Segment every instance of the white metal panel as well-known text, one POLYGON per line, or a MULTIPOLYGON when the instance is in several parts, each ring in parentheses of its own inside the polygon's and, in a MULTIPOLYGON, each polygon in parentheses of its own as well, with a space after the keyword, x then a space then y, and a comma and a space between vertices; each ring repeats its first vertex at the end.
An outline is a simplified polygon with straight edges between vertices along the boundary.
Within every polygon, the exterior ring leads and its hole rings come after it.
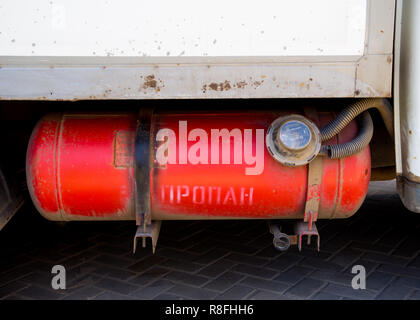
POLYGON ((349 96, 353 95, 354 75, 354 68, 350 66, 343 66, 339 68, 332 66, 315 66, 311 67, 291 65, 287 66, 261 66, 251 69, 245 66, 234 66, 218 65, 209 67, 205 66, 190 66, 162 66, 158 68, 151 66, 145 66, 140 69, 119 67, 107 68, 54 68, 6 69, 0 70, 0 92, 7 92, 11 97, 18 96, 23 91, 42 100, 73 99, 143 99, 152 96, 156 98, 191 98, 191 96, 211 98, 244 98, 267 97, 316 97, 335 96, 344 94, 349 96), (192 85, 185 87, 185 82, 192 85), (343 88, 347 88, 347 92, 343 92, 343 88))
POLYGON ((401 174, 412 181, 420 182, 420 73, 420 61, 419 57, 420 47, 420 1, 416 0, 404 0, 400 5, 399 33, 397 39, 398 53, 395 71, 395 89, 396 139, 397 169, 397 173, 401 174))
POLYGON ((400 108, 400 73, 401 45, 402 9, 402 1, 398 1, 396 5, 395 37, 394 60, 394 86, 393 90, 394 104, 394 135, 395 151, 396 173, 398 175, 402 175, 402 168, 401 147, 400 108))
POLYGON ((389 38, 389 35, 393 35, 394 31, 394 24, 390 24, 389 21, 394 21, 395 17, 395 6, 387 4, 384 0, 371 0, 369 4, 370 7, 374 7, 375 13, 369 16, 368 44, 369 44, 367 53, 371 55, 386 54, 391 54, 393 51, 393 37, 389 38), (379 8, 382 8, 379 13, 378 10, 379 8))
POLYGON ((364 52, 366 28, 366 0, 262 0, 258 1, 250 0, 235 1, 217 0, 208 1, 174 0, 151 1, 147 0, 36 0, 0 0, 0 55, 7 56, 172 56, 290 56, 306 55, 311 56, 361 56, 364 52))
POLYGON ((258 2, 242 1, 162 1, 144 5, 151 10, 138 10, 144 1, 103 1, 101 6, 94 0, 83 2, 79 0, 29 1, 0 0, 0 99, 42 99, 49 100, 108 99, 236 98, 337 97, 391 97, 395 0, 362 0, 280 1, 262 0, 258 2), (174 23, 175 19, 181 19, 182 23, 174 23), (142 17, 147 20, 135 19, 131 17, 142 17), (180 33, 176 28, 183 28, 180 33))
POLYGON ((395 50, 394 96, 395 134, 395 145, 397 180, 397 188, 401 199, 406 208, 414 212, 420 213, 420 125, 420 93, 419 89, 420 81, 420 61, 418 53, 420 49, 420 22, 419 18, 420 10, 420 1, 414 0, 399 0, 397 7, 395 50))

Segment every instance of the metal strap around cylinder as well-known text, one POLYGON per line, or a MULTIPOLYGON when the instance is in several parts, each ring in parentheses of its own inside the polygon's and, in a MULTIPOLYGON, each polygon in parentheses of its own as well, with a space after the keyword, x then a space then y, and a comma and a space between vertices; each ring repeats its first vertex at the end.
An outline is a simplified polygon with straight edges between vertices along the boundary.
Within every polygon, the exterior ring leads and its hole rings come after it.
MULTIPOLYGON (((318 155, 308 164, 307 194, 306 199, 304 215, 304 222, 308 222, 308 230, 312 230, 312 223, 316 221, 318 217, 318 213, 320 200, 321 189, 322 175, 322 171, 323 157, 318 155)), ((319 127, 319 120, 318 115, 314 107, 305 107, 304 110, 305 115, 319 127)))
POLYGON ((150 152, 153 110, 152 108, 144 108, 139 111, 136 130, 135 147, 135 202, 136 224, 139 225, 143 224, 146 229, 146 225, 151 223, 150 187, 150 170, 152 161, 150 152))

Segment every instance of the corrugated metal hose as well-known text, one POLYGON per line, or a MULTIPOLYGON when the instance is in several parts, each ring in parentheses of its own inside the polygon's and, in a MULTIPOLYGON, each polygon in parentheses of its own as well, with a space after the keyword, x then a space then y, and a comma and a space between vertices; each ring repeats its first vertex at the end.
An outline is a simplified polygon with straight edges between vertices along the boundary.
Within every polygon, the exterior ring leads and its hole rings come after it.
POLYGON ((355 154, 361 151, 369 144, 373 134, 373 123, 370 115, 367 109, 375 108, 379 111, 389 134, 393 138, 394 134, 393 127, 393 112, 392 107, 386 99, 376 99, 371 98, 360 100, 352 104, 339 113, 340 114, 326 126, 320 130, 321 134, 321 140, 326 141, 334 137, 340 132, 355 118, 361 114, 359 121, 359 132, 356 138, 349 142, 343 144, 333 145, 323 145, 319 154, 327 156, 332 159, 337 159, 347 157, 355 154))

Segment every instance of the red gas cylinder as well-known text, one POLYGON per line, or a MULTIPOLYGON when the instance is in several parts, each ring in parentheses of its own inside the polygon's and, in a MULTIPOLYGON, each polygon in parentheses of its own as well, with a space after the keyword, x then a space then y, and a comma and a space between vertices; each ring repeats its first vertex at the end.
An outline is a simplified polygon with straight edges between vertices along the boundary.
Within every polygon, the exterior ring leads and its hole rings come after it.
MULTIPOLYGON (((307 191, 308 166, 287 167, 272 158, 265 145, 266 130, 275 119, 294 112, 278 112, 173 113, 154 113, 151 120, 150 196, 152 220, 177 219, 236 219, 243 218, 266 219, 294 219, 303 217, 307 191)), ((134 162, 136 114, 50 114, 40 120, 32 135, 27 152, 27 180, 32 199, 40 213, 50 220, 135 220, 135 173, 134 162)), ((334 161, 323 156, 322 177, 318 218, 345 218, 355 213, 361 205, 366 195, 370 176, 370 152, 367 146, 361 153, 334 161)), ((358 132, 356 122, 351 122, 341 133, 326 143, 331 144, 348 142, 355 137, 358 132)), ((320 127, 326 125, 335 115, 330 112, 318 113, 320 127)))

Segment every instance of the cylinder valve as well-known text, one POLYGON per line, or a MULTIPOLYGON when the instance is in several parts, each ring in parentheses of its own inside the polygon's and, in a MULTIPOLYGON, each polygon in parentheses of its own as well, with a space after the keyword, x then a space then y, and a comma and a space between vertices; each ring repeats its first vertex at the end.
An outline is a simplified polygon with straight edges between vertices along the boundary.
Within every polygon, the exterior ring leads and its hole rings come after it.
POLYGON ((311 121, 303 116, 295 114, 295 115, 286 116, 277 118, 269 127, 266 134, 266 145, 268 150, 275 160, 287 166, 298 166, 305 165, 312 161, 319 152, 321 147, 321 141, 320 132, 316 125, 311 121))

